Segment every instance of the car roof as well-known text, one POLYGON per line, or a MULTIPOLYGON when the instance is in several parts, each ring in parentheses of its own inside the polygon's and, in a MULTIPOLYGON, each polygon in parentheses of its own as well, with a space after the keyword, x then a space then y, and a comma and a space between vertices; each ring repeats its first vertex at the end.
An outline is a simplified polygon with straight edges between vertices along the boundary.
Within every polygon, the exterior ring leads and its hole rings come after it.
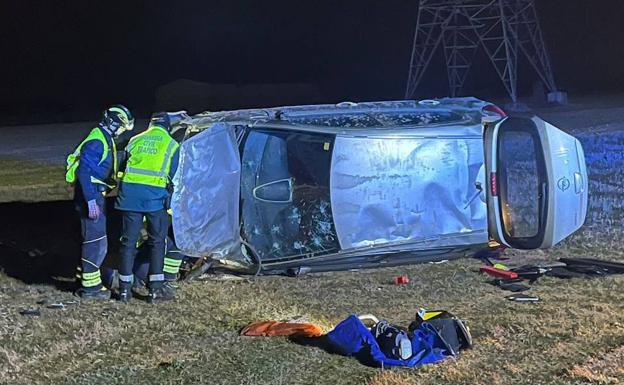
POLYGON ((483 117, 493 114, 482 109, 491 103, 472 97, 461 98, 446 98, 438 99, 367 102, 354 103, 346 102, 335 104, 309 105, 248 109, 214 112, 204 112, 190 117, 194 132, 199 132, 213 124, 219 122, 241 125, 262 125, 301 129, 320 129, 324 131, 328 129, 355 130, 390 129, 413 127, 419 128, 450 125, 468 125, 481 124, 483 117))

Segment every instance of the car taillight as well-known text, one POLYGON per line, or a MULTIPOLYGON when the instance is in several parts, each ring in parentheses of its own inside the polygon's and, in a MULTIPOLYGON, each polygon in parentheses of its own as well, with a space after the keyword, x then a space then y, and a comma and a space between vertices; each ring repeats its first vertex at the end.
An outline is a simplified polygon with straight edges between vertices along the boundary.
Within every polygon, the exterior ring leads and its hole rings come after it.
POLYGON ((497 196, 497 176, 495 172, 491 172, 490 177, 491 188, 492 196, 497 196))
POLYGON ((501 118, 504 118, 508 116, 506 112, 504 110, 497 106, 493 104, 490 104, 485 106, 481 109, 484 111, 491 112, 498 114, 501 118))

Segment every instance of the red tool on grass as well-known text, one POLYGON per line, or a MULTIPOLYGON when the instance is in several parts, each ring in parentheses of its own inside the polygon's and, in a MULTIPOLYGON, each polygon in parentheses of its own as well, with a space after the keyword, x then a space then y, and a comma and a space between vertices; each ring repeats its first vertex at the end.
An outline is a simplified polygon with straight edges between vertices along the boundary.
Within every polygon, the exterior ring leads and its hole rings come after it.
POLYGON ((406 275, 402 275, 394 278, 394 282, 396 285, 400 285, 409 283, 409 277, 406 275))
POLYGON ((491 276, 500 278, 513 279, 518 278, 518 274, 516 272, 495 268, 497 267, 491 266, 482 266, 479 271, 486 273, 491 276))

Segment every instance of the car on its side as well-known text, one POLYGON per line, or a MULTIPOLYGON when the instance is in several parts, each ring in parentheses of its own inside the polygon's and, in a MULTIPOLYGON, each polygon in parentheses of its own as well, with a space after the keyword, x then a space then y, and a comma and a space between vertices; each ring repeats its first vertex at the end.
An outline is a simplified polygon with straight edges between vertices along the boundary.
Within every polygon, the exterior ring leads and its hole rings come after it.
POLYGON ((509 117, 492 104, 473 98, 446 98, 437 100, 347 103, 200 113, 191 117, 181 147, 181 158, 172 202, 174 231, 178 246, 189 255, 214 259, 229 267, 273 273, 322 271, 396 265, 466 256, 501 246, 522 249, 549 248, 579 229, 585 221, 588 200, 587 175, 582 147, 577 139, 534 116, 509 117))

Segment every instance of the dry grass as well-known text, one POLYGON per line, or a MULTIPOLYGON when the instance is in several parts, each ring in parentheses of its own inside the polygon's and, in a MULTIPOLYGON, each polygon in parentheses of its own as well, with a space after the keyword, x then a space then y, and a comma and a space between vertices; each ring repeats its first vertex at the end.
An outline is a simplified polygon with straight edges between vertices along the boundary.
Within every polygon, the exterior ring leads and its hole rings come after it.
POLYGON ((601 357, 595 357, 590 359, 585 363, 575 366, 568 371, 571 377, 602 384, 616 384, 620 382, 620 379, 624 377, 624 346, 621 346, 607 353, 601 357))
MULTIPOLYGON (((441 265, 423 265, 369 271, 320 274, 298 278, 268 277, 239 282, 206 281, 182 285, 180 300, 174 303, 152 306, 136 301, 128 306, 117 303, 73 305, 64 310, 43 309, 40 317, 20 316, 19 309, 35 306, 38 299, 69 300, 71 296, 46 286, 27 286, 3 276, 0 280, 0 382, 14 384, 50 383, 105 384, 145 383, 302 384, 324 383, 417 384, 421 383, 494 384, 522 383, 559 384, 624 380, 621 368, 624 339, 624 277, 562 280, 544 277, 530 291, 543 299, 539 304, 520 304, 504 300, 504 292, 486 283, 486 278, 476 273, 477 261, 463 260, 441 265), (475 339, 475 349, 466 352, 459 360, 411 370, 381 371, 363 366, 353 359, 330 354, 317 348, 298 345, 283 338, 242 338, 236 332, 247 323, 257 319, 289 319, 304 316, 328 329, 351 313, 372 313, 405 326, 419 307, 448 309, 468 320, 475 339), (392 276, 405 273, 412 277, 409 286, 391 285, 392 276)), ((597 249, 592 253, 573 253, 568 246, 557 248, 549 257, 570 256, 595 256, 606 250, 597 249)), ((610 259, 624 260, 622 251, 610 254, 610 259)))

